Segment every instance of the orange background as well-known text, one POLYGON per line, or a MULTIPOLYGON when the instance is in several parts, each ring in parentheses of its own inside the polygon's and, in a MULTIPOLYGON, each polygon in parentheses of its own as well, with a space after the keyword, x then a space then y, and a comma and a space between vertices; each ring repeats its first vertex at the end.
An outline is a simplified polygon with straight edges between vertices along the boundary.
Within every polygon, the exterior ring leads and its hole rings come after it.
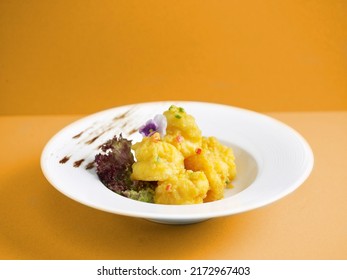
POLYGON ((143 1, 0 1, 0 115, 33 114, 86 114, 119 105, 156 100, 198 100, 228 104, 260 111, 347 110, 347 1, 143 1))

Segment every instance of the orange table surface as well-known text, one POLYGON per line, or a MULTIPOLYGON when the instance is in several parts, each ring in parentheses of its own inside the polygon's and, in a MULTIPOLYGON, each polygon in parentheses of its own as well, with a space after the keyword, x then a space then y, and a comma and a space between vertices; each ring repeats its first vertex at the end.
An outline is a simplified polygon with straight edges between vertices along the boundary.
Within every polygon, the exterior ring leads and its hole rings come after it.
POLYGON ((0 116, 1 143, 0 172, 0 259, 347 259, 347 174, 346 170, 347 148, 347 111, 339 112, 279 112, 267 114, 288 124, 300 132, 310 144, 315 156, 315 164, 312 174, 303 185, 290 195, 270 205, 238 215, 213 219, 197 224, 178 226, 157 224, 146 220, 121 216, 100 211, 80 204, 66 197, 51 186, 42 174, 39 161, 41 152, 47 141, 60 129, 69 123, 81 117, 80 115, 42 116, 0 116))

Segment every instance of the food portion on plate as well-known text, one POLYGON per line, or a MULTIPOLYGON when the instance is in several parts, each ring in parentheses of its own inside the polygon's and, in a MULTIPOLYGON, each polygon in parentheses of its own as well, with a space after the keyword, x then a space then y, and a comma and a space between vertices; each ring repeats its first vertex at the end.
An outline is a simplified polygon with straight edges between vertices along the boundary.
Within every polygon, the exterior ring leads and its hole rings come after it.
POLYGON ((133 199, 146 202, 161 204, 197 204, 219 200, 224 197, 224 189, 233 187, 231 183, 236 174, 235 158, 232 149, 222 144, 214 137, 204 137, 193 116, 189 115, 184 108, 172 105, 169 109, 145 123, 139 130, 142 136, 141 141, 133 144, 130 140, 123 138, 122 135, 115 136, 100 147, 101 151, 95 158, 96 170, 100 180, 106 187, 120 195, 133 199))

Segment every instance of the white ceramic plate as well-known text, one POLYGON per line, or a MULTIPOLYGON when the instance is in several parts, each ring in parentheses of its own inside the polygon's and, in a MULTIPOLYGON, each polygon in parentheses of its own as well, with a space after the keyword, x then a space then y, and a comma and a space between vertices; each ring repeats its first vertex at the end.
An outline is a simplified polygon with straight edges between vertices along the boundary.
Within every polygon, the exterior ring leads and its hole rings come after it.
POLYGON ((181 224, 199 222, 207 219, 235 214, 267 205, 289 194, 302 184, 309 175, 312 169, 314 160, 312 151, 306 141, 294 130, 282 123, 267 116, 254 112, 234 107, 216 104, 197 102, 176 102, 172 101, 137 104, 119 107, 107 110, 91 115, 73 123, 56 134, 47 144, 43 151, 41 158, 41 165, 44 175, 54 187, 67 196, 81 203, 97 209, 117 214, 142 218, 163 223, 181 224), (235 188, 226 190, 224 199, 218 201, 196 205, 161 205, 135 201, 121 196, 108 189, 99 181, 94 168, 90 168, 95 156, 98 152, 98 147, 116 134, 122 133, 124 137, 131 139, 135 142, 142 138, 136 130, 147 120, 169 108, 173 104, 184 107, 188 114, 193 115, 204 136, 215 136, 224 144, 233 148, 235 155, 238 174, 233 183, 235 188))

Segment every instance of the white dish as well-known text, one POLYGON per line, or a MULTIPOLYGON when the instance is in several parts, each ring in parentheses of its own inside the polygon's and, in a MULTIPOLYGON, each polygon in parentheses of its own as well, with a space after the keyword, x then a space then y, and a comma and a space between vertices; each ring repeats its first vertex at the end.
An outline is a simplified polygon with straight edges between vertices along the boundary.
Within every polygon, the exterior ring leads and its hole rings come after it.
POLYGON ((296 131, 284 124, 267 116, 251 111, 225 105, 197 102, 167 101, 129 105, 106 110, 86 117, 71 124, 56 134, 46 145, 41 156, 41 165, 44 175, 53 186, 65 195, 81 203, 97 209, 121 215, 143 218, 161 223, 182 224, 197 222, 212 218, 236 214, 267 205, 289 194, 302 184, 309 175, 313 167, 314 157, 309 145, 296 131), (88 168, 98 152, 98 147, 116 134, 122 133, 124 137, 131 139, 135 142, 142 138, 137 131, 138 127, 156 114, 161 113, 169 108, 173 104, 183 107, 189 114, 193 115, 204 136, 215 136, 223 143, 233 148, 235 153, 238 174, 233 183, 235 188, 226 190, 224 199, 218 201, 196 205, 161 205, 135 201, 121 196, 108 189, 99 181, 94 168, 88 168))

